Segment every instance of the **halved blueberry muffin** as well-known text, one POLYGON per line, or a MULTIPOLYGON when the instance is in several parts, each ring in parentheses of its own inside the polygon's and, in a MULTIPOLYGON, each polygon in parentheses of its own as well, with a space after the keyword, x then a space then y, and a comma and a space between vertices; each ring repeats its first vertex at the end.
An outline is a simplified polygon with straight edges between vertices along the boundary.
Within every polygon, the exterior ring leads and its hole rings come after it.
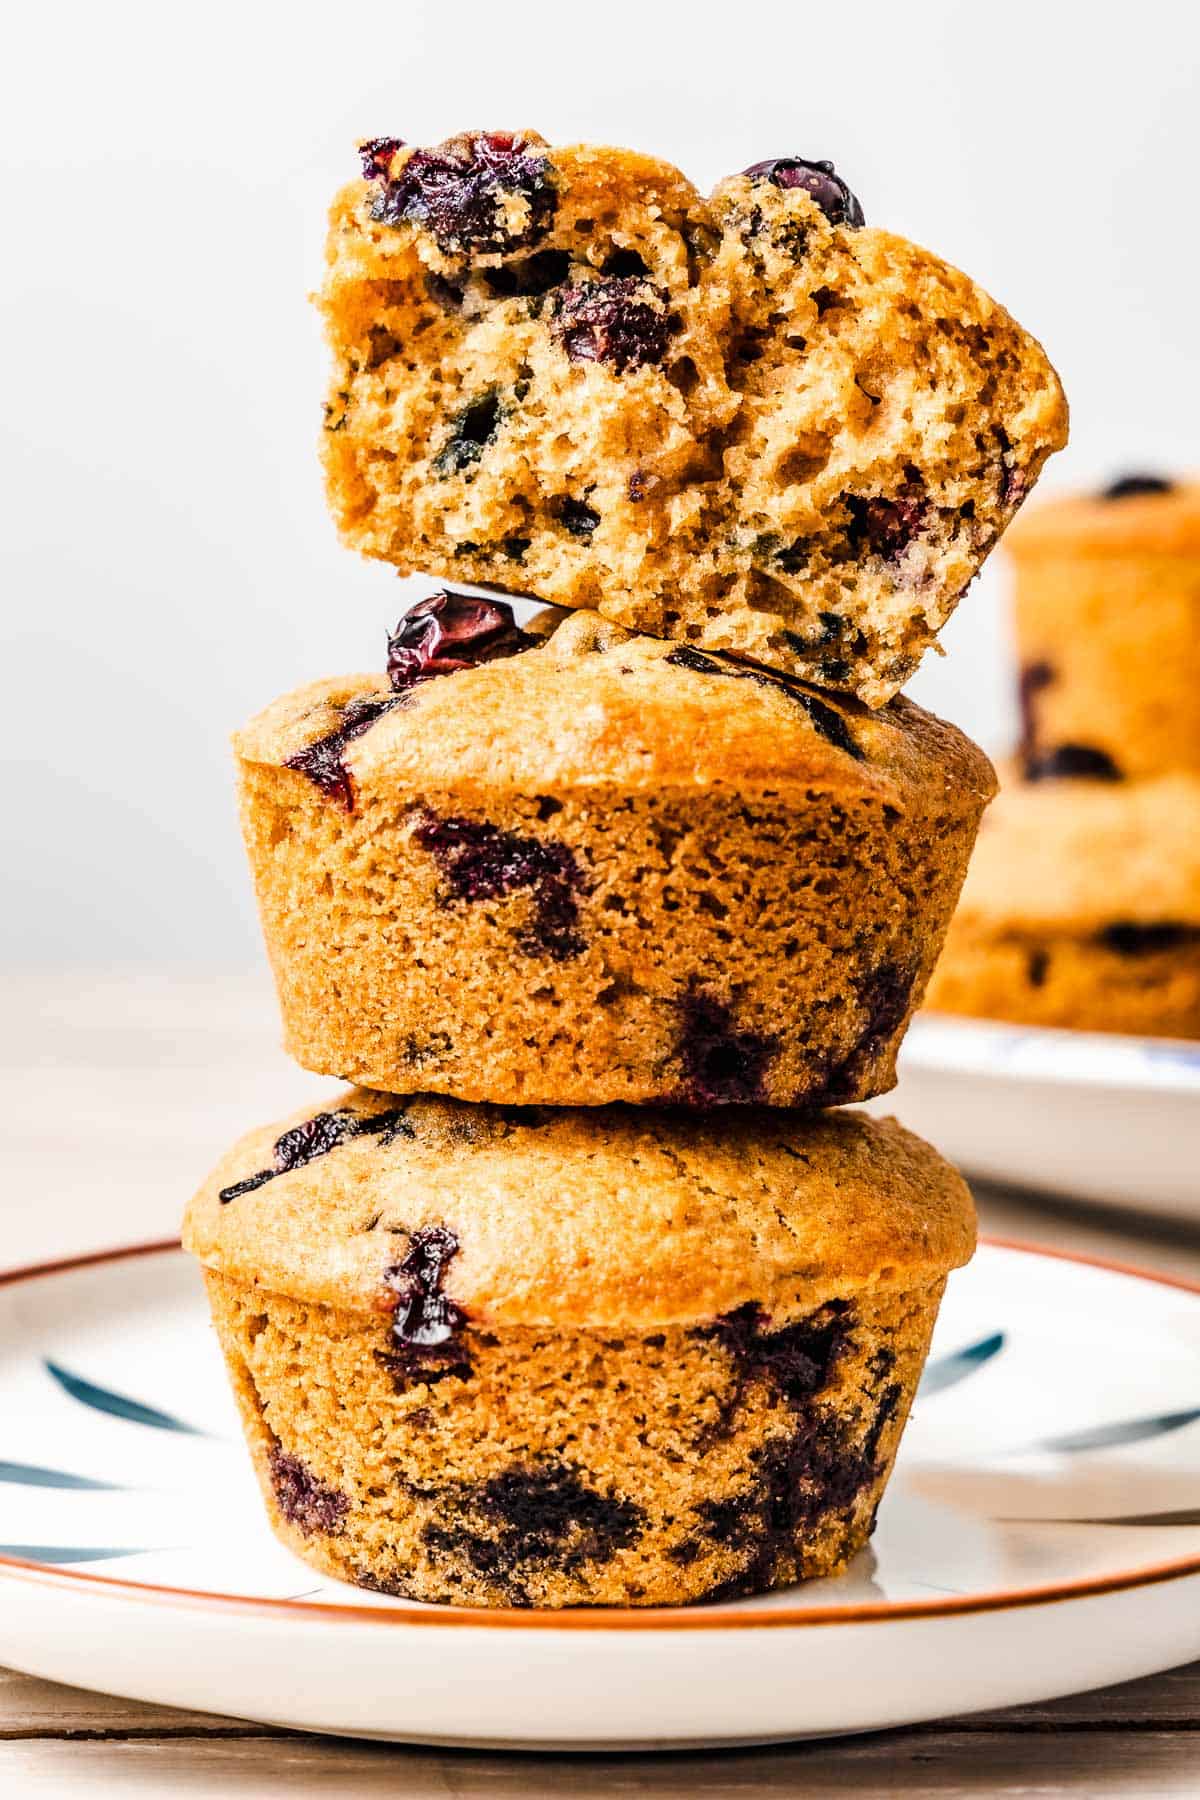
POLYGON ((751 1110, 716 1121, 647 1109, 502 1109, 423 1097, 407 1101, 350 1090, 323 1111, 252 1131, 221 1163, 189 1207, 184 1242, 203 1264, 216 1326, 273 1527, 285 1543, 324 1572, 377 1591, 472 1606, 656 1605, 732 1597, 839 1571, 867 1541, 913 1397, 948 1272, 971 1256, 975 1221, 965 1184, 933 1151, 893 1123, 842 1113, 806 1121, 751 1110))
POLYGON ((1200 483, 1129 475, 1098 494, 1058 500, 1026 515, 1006 542, 1016 562, 1015 615, 1023 716, 1022 768, 1026 778, 1067 777, 1110 779, 1151 776, 1177 769, 1200 772, 1200 483))
POLYGON ((1183 1038, 1200 1038, 1200 776, 1182 773, 1153 780, 1121 782, 1066 778, 1006 785, 987 816, 926 1002, 932 1010, 1049 1026, 1183 1038))
POLYGON ((444 593, 410 611, 391 640, 389 677, 362 675, 318 682, 274 704, 236 737, 244 829, 291 1053, 306 1067, 393 1093, 427 1090, 492 1102, 828 1105, 867 1098, 893 1085, 895 1052, 939 949, 993 778, 988 760, 956 730, 901 699, 876 712, 734 661, 629 633, 586 612, 569 615, 548 640, 518 629, 501 604, 444 593))
POLYGON ((403 570, 482 582, 601 614, 630 628, 745 657, 880 705, 906 681, 1067 430, 1063 391, 1040 346, 967 277, 906 240, 865 225, 859 202, 828 163, 786 156, 757 164, 704 197, 672 166, 625 150, 547 144, 535 133, 472 132, 427 149, 380 138, 362 146, 364 178, 345 188, 333 206, 323 306, 336 362, 324 432, 329 498, 346 542, 403 570))

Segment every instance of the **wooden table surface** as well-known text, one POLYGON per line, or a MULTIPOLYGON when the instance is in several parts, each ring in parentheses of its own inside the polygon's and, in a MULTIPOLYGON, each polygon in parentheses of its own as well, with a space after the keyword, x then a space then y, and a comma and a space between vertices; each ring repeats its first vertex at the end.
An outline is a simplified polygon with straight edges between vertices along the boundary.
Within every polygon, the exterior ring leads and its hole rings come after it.
MULTIPOLYGON (((250 1724, 132 1703, 0 1670, 0 1796, 152 1795, 221 1796, 404 1794, 410 1800, 451 1796, 634 1795, 731 1800, 761 1795, 1050 1796, 1200 1796, 1200 1669, 1198 1665, 1103 1692, 868 1737, 723 1753, 571 1758, 378 1746, 277 1732, 250 1724)), ((0 1150, 0 1265, 171 1235, 190 1189, 227 1142, 248 1127, 335 1089, 294 1070, 278 1050, 272 999, 264 977, 73 972, 5 978, 1 1059, 9 1104, 0 1150)), ((991 1191, 978 1193, 984 1229, 1200 1278, 1200 1235, 1117 1214, 1040 1203, 991 1191)))

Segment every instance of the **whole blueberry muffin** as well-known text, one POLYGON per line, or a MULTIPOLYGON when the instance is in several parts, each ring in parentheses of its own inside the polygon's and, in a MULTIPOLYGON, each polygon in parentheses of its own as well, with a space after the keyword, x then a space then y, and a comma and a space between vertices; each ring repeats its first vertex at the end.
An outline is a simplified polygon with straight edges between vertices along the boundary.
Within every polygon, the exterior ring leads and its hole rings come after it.
POLYGON ((625 631, 589 613, 569 613, 547 639, 519 629, 504 604, 444 592, 410 610, 391 638, 389 673, 319 681, 273 704, 236 737, 245 835, 290 1051, 305 1067, 390 1092, 435 1091, 490 1102, 828 1105, 870 1097, 893 1085, 895 1051, 939 949, 994 776, 985 757, 956 730, 900 699, 875 713, 754 667, 625 631))
POLYGON ((928 991, 927 1006, 935 1010, 1049 1026, 1184 1038, 1200 1037, 1200 777, 1182 773, 1150 781, 1120 782, 1068 779, 1006 785, 984 822, 958 907, 928 991))
POLYGON ((706 199, 672 166, 622 149, 548 146, 536 133, 473 132, 428 149, 379 138, 362 146, 363 175, 333 204, 323 304, 335 365, 323 436, 330 502, 346 542, 401 569, 481 582, 600 613, 635 630, 736 654, 881 705, 906 681, 1067 430, 1060 383, 1039 345, 967 277, 906 240, 866 226, 858 200, 828 162, 776 157, 722 182, 706 199))
POLYGON ((1098 494, 1059 500, 1025 516, 1007 541, 1016 562, 1015 617, 1020 660, 1023 722, 1022 762, 1025 776, 1140 777, 1181 769, 1200 772, 1200 483, 1171 481, 1159 476, 1128 476, 1098 494))
POLYGON ((927 1146, 894 1123, 842 1113, 805 1121, 751 1109, 717 1122, 686 1114, 619 1108, 571 1110, 493 1108, 422 1097, 405 1101, 351 1089, 324 1111, 253 1131, 226 1156, 189 1207, 184 1243, 203 1264, 215 1322, 272 1524, 284 1542, 324 1572, 381 1592, 474 1606, 655 1605, 724 1598, 838 1572, 867 1541, 925 1358, 947 1273, 971 1256, 975 1219, 964 1182, 927 1146))

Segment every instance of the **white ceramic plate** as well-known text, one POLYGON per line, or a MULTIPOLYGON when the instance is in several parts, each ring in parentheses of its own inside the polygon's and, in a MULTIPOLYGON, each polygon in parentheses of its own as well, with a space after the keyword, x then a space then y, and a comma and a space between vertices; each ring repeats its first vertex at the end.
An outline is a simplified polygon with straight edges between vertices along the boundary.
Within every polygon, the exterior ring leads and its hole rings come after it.
POLYGON ((1200 1223, 1200 1043, 1046 1029, 925 1014, 915 1019, 901 1051, 899 1088, 869 1108, 877 1114, 893 1112, 972 1176, 1066 1197, 1135 1208, 1200 1223))
POLYGON ((928 1371, 872 1547, 843 1578, 731 1605, 647 1612, 479 1613, 398 1602, 321 1580, 270 1536, 242 1448, 196 1272, 174 1247, 153 1246, 0 1277, 0 1661, 67 1683, 294 1727, 421 1742, 591 1749, 744 1742, 865 1730, 1039 1698, 1148 1673, 1200 1655, 1200 1291, 1012 1246, 988 1246, 951 1284, 928 1371))

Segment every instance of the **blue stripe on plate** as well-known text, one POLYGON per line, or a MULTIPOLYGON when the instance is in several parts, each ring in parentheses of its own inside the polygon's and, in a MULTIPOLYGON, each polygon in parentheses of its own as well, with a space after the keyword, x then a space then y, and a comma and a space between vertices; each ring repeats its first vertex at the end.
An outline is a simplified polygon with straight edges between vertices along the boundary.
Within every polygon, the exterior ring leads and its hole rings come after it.
POLYGON ((961 1349, 934 1359, 927 1365, 918 1390, 919 1396, 927 1398, 958 1384, 981 1368, 1001 1351, 1006 1341, 1004 1332, 999 1331, 961 1349))
POLYGON ((207 1436, 205 1432, 171 1415, 126 1396, 99 1386, 47 1359, 43 1365, 53 1379, 74 1399, 94 1409, 127 1421, 151 1427, 190 1435, 207 1436))
POLYGON ((147 1553, 147 1547, 110 1547, 21 1544, 0 1544, 0 1555, 28 1561, 60 1565, 117 1559, 147 1553))
POLYGON ((117 1484, 51 1468, 8 1461, 0 1461, 0 1483, 43 1488, 101 1491, 125 1491, 117 1484))
POLYGON ((1036 1440, 1036 1448, 1064 1453, 1070 1453, 1135 1444, 1174 1432, 1192 1424, 1200 1418, 1200 1407, 1187 1410, 1147 1416, 1045 1437, 1036 1440))

